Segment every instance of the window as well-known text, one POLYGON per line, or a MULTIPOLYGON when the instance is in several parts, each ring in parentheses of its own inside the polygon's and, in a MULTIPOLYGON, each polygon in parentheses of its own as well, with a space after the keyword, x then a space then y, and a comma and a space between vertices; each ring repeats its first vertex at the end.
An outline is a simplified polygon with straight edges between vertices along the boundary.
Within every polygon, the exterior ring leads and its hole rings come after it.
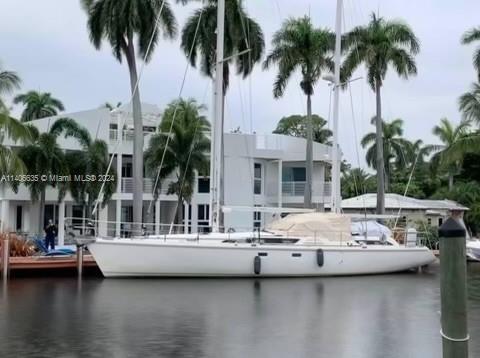
POLYGON ((131 178, 133 175, 133 166, 132 162, 131 157, 125 157, 122 164, 122 177, 125 178, 131 178))
POLYGON ((22 229, 22 206, 20 205, 18 205, 16 209, 16 231, 21 231, 22 229))
POLYGON ((443 218, 438 218, 438 226, 441 226, 443 223, 443 218))
POLYGON ((262 165, 259 163, 255 163, 254 166, 254 194, 261 194, 262 192, 262 165))
POLYGON ((431 218, 427 218, 427 222, 430 227, 432 223, 432 219, 431 218))
POLYGON ((207 204, 199 204, 198 207, 197 221, 198 227, 198 232, 208 232, 209 230, 209 218, 210 214, 209 209, 209 205, 207 204))
POLYGON ((284 167, 282 170, 282 180, 285 182, 305 182, 306 180, 306 169, 303 167, 284 167))
MULTIPOLYGON (((261 228, 262 224, 262 213, 260 212, 255 211, 254 213, 253 211, 253 227, 256 228, 261 228)), ((258 206, 257 204, 256 206, 258 206)))
POLYGON ((210 181, 209 177, 199 177, 198 180, 198 193, 209 193, 210 191, 210 181))

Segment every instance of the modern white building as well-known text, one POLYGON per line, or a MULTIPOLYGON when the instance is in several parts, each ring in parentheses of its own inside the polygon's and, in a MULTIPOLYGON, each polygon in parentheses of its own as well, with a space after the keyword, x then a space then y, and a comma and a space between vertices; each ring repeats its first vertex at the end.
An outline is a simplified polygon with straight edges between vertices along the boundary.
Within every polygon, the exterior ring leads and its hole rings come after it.
MULTIPOLYGON (((306 141, 301 138, 272 134, 265 135, 233 133, 226 133, 224 137, 224 188, 224 206, 250 206, 303 207, 305 184, 305 155, 306 141)), ((104 108, 65 114, 57 117, 45 118, 30 122, 41 131, 45 131, 60 117, 72 118, 89 130, 93 138, 103 139, 108 143, 110 154, 114 156, 113 165, 117 173, 117 190, 106 206, 99 211, 99 234, 107 236, 124 235, 128 225, 132 220, 132 184, 133 122, 130 108, 125 106, 112 112, 104 108), (122 128, 120 142, 118 128, 122 128)), ((1 191, 1 218, 4 228, 14 231, 32 233, 39 227, 39 202, 32 202, 27 188, 21 184, 17 194, 4 186, 1 191)), ((144 222, 150 223, 146 228, 151 232, 165 232, 174 219, 177 200, 176 195, 167 195, 169 177, 162 184, 159 199, 152 203, 153 211, 147 216, 147 210, 152 200, 153 179, 144 177, 144 222)), ((185 228, 192 232, 208 229, 210 210, 209 177, 197 177, 194 193, 191 202, 184 205, 185 228)), ((71 221, 64 218, 76 218, 77 225, 83 216, 83 208, 68 194, 62 202, 58 202, 58 194, 55 188, 48 188, 46 195, 45 220, 52 219, 59 225, 59 237, 63 237, 66 230, 70 230, 71 221)), ((320 210, 331 202, 331 185, 326 179, 326 168, 330 166, 331 147, 314 142, 313 202, 320 210)), ((226 229, 250 229, 254 227, 263 227, 275 214, 231 211, 225 214, 224 225, 226 229)), ((142 104, 146 148, 161 119, 161 111, 156 105, 142 104)), ((58 142, 64 150, 80 150, 76 139, 59 137, 58 142)))

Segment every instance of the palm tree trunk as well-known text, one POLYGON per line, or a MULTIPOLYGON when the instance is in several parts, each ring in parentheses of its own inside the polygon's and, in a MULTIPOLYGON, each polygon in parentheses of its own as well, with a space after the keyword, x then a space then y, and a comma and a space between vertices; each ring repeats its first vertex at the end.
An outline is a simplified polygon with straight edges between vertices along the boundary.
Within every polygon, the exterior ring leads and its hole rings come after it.
POLYGON ((41 235, 43 233, 45 217, 44 218, 45 202, 45 194, 46 190, 44 187, 41 191, 40 197, 39 210, 39 216, 38 231, 41 235))
POLYGON ((377 207, 376 214, 385 214, 385 175, 383 145, 383 137, 381 107, 381 85, 380 80, 377 79, 375 84, 376 92, 376 146, 377 156, 376 160, 377 168, 377 207))
POLYGON ((453 174, 451 173, 449 173, 448 181, 448 185, 449 191, 452 191, 453 190, 454 178, 453 174))
POLYGON ((132 39, 129 39, 125 53, 129 69, 130 77, 131 89, 133 96, 132 101, 134 128, 133 164, 134 175, 133 176, 133 217, 132 234, 137 235, 141 235, 142 210, 143 206, 143 125, 141 107, 139 88, 136 87, 138 78, 135 55, 135 51, 132 39))
POLYGON ((304 208, 312 208, 312 184, 313 162, 313 128, 312 119, 311 96, 307 94, 307 132, 306 155, 306 182, 304 196, 304 208))
MULTIPOLYGON (((177 205, 177 230, 181 228, 182 228, 183 216, 183 199, 180 195, 178 198, 177 205)), ((177 232, 176 229, 175 232, 177 232)), ((181 230, 177 231, 180 232, 180 231, 181 230)))

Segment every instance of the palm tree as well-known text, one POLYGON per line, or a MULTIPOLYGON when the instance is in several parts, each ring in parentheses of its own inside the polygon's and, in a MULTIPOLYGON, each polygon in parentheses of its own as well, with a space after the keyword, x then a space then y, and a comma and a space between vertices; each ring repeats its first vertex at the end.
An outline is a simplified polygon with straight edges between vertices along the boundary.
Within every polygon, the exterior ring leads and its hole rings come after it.
POLYGON ((364 62, 367 70, 367 79, 372 89, 376 94, 376 138, 377 146, 376 158, 377 180, 377 214, 385 214, 385 190, 384 161, 382 130, 381 91, 389 66, 393 68, 398 75, 406 79, 411 75, 415 75, 417 71, 414 57, 419 51, 419 42, 409 25, 396 21, 388 21, 372 13, 369 25, 356 27, 347 34, 345 44, 349 50, 343 65, 343 69, 345 78, 350 78, 354 71, 364 62))
POLYGON ((460 142, 464 141, 465 136, 467 136, 467 130, 470 124, 468 121, 462 121, 457 127, 446 118, 442 118, 439 125, 436 125, 433 129, 433 134, 439 138, 442 144, 432 147, 435 152, 432 158, 432 165, 434 169, 445 168, 448 174, 448 186, 449 190, 453 190, 454 176, 459 170, 461 165, 461 160, 466 151, 466 148, 459 148, 462 146, 460 142))
POLYGON ((45 93, 34 91, 30 91, 26 93, 18 95, 14 98, 14 104, 22 103, 25 107, 22 113, 21 118, 22 122, 26 122, 38 119, 57 115, 59 111, 63 111, 65 110, 64 106, 61 101, 53 97, 52 97, 50 93, 45 93))
POLYGON ((51 126, 48 132, 40 133, 30 126, 33 134, 34 141, 20 149, 19 154, 27 168, 27 174, 37 175, 39 179, 34 181, 30 181, 26 183, 30 191, 32 201, 40 201, 39 212, 38 232, 41 233, 43 229, 44 219, 45 193, 47 186, 57 187, 59 191, 58 197, 60 201, 65 195, 67 188, 66 182, 59 183, 50 176, 59 175, 68 175, 68 168, 64 152, 60 147, 57 142, 58 137, 63 133, 67 134, 78 130, 78 126, 74 120, 69 118, 60 118, 51 126))
POLYGON ((65 137, 73 137, 77 139, 81 147, 81 151, 68 151, 65 155, 70 175, 82 175, 85 179, 87 175, 93 175, 97 177, 107 175, 101 197, 100 192, 103 181, 99 180, 91 181, 81 181, 73 180, 69 182, 69 189, 75 201, 83 205, 86 218, 92 215, 92 209, 97 197, 101 199, 100 205, 104 206, 115 192, 116 188, 116 176, 112 167, 107 171, 110 161, 110 157, 107 143, 100 139, 93 139, 88 131, 83 127, 77 126, 65 132, 65 137))
POLYGON ((431 145, 425 145, 421 139, 419 139, 412 142, 412 141, 405 140, 405 147, 406 145, 405 151, 406 159, 405 161, 408 166, 407 170, 413 170, 415 167, 420 166, 426 163, 426 159, 435 148, 435 146, 431 145))
MULTIPOLYGON (((273 133, 293 136, 307 138, 307 117, 300 115, 292 115, 290 116, 281 118, 281 119, 278 123, 276 128, 273 133)), ((315 114, 312 115, 313 136, 313 140, 318 143, 329 144, 329 140, 332 135, 332 131, 326 128, 325 127, 327 123, 323 118, 315 114)))
MULTIPOLYGON (((399 166, 404 166, 407 162, 408 141, 403 138, 403 120, 399 119, 396 119, 391 122, 386 122, 382 121, 382 128, 381 132, 383 148, 383 157, 382 166, 384 169, 385 187, 387 191, 389 188, 389 184, 394 165, 399 166)), ((366 157, 367 164, 378 171, 378 163, 376 155, 378 152, 377 132, 370 132, 363 137, 361 141, 362 148, 367 148, 366 157)), ((374 117, 371 122, 372 124, 376 125, 376 118, 374 117)))
POLYGON ((364 194, 369 192, 375 186, 375 182, 374 177, 367 173, 361 168, 355 168, 346 170, 342 174, 342 198, 348 198, 364 194))
POLYGON ((324 71, 330 71, 334 68, 331 54, 334 48, 335 36, 330 30, 314 28, 310 18, 306 16, 298 19, 290 18, 284 22, 280 30, 275 33, 272 40, 273 49, 268 55, 263 65, 265 70, 274 64, 278 65, 278 73, 273 89, 274 98, 280 98, 284 94, 288 81, 298 69, 302 75, 300 86, 307 98, 307 128, 306 165, 306 185, 304 199, 305 208, 312 208, 312 183, 313 161, 313 130, 311 97, 314 92, 314 88, 324 71))
POLYGON ((15 72, 3 70, 0 67, 0 112, 4 112, 8 109, 1 97, 1 96, 5 94, 10 94, 16 89, 20 89, 21 80, 19 76, 15 72))
POLYGON ((134 138, 133 161, 134 172, 133 195, 133 210, 134 232, 140 233, 140 224, 142 220, 143 198, 143 128, 140 95, 137 85, 138 79, 136 60, 136 52, 147 62, 151 59, 159 37, 158 26, 163 31, 163 35, 168 38, 175 38, 177 27, 175 17, 167 0, 82 0, 82 4, 88 15, 88 29, 91 41, 96 49, 100 49, 103 39, 109 43, 116 59, 121 63, 124 57, 127 62, 129 71, 134 123, 134 138), (138 46, 134 45, 137 40, 138 46))
POLYGON ((122 102, 118 101, 115 105, 110 103, 111 102, 106 102, 99 107, 101 108, 106 108, 110 111, 120 108, 122 106, 122 102))
MULTIPOLYGON (((461 41, 462 44, 471 44, 472 42, 479 41, 480 39, 480 28, 478 27, 476 28, 472 28, 463 34, 461 41)), ((473 63, 474 67, 476 70, 480 80, 480 47, 478 47, 475 51, 473 57, 473 63)))
MULTIPOLYGON (((241 0, 226 0, 225 5, 225 31, 224 58, 229 59, 224 62, 224 96, 229 83, 230 64, 235 64, 237 73, 245 78, 251 73, 255 64, 261 61, 265 45, 263 34, 259 24, 246 13, 241 0)), ((216 61, 216 39, 217 17, 217 0, 205 0, 204 8, 196 10, 192 16, 188 18, 182 32, 181 47, 193 67, 199 62, 201 73, 208 77, 213 78, 216 61)))
POLYGON ((190 202, 193 193, 195 174, 197 172, 204 173, 208 171, 209 165, 208 155, 210 147, 210 142, 206 134, 210 127, 209 123, 201 113, 205 107, 198 105, 194 99, 180 100, 171 102, 166 109, 159 127, 159 133, 152 136, 145 157, 146 166, 155 181, 160 169, 160 178, 162 179, 175 172, 177 180, 169 184, 168 194, 176 194, 178 198, 177 209, 177 225, 183 222, 182 211, 184 202, 190 202), (164 165, 160 168, 164 151, 165 151, 164 165), (172 126, 172 132, 168 140, 168 134, 172 126), (176 110, 175 121, 171 124, 176 110))
POLYGON ((459 99, 459 108, 462 113, 464 118, 469 121, 473 121, 480 125, 480 83, 473 83, 470 91, 463 94, 459 99))

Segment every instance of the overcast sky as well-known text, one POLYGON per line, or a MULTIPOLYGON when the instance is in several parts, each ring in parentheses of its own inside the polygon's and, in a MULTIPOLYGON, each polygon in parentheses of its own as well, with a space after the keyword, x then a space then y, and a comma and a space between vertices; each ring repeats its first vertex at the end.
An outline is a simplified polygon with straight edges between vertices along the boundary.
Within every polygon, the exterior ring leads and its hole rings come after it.
MULTIPOLYGON (((105 101, 127 103, 130 97, 129 80, 126 64, 119 64, 111 54, 107 43, 97 52, 90 43, 86 29, 86 16, 77 0, 0 0, 0 59, 3 69, 16 70, 23 80, 22 91, 35 90, 50 92, 64 103, 68 113, 95 108, 105 101)), ((458 96, 467 90, 476 76, 471 63, 475 46, 462 46, 459 41, 463 31, 480 24, 480 2, 476 0, 381 0, 344 0, 346 30, 355 25, 367 23, 371 11, 379 12, 382 17, 402 19, 411 25, 421 42, 421 53, 417 56, 418 76, 407 81, 399 79, 393 72, 387 77, 383 91, 384 119, 402 118, 405 122, 405 135, 410 139, 420 138, 426 142, 436 142, 430 131, 442 116, 456 122, 460 120, 457 105, 458 96)), ((306 101, 299 88, 299 75, 291 79, 284 97, 278 100, 273 99, 272 91, 275 69, 264 72, 258 66, 249 79, 232 78, 227 100, 226 129, 239 127, 245 132, 270 133, 282 116, 306 112, 306 101)), ((157 47, 152 61, 146 66, 140 87, 142 101, 156 104, 161 107, 178 96, 186 61, 179 49, 179 40, 167 41, 162 39, 157 47)), ((333 29, 335 18, 335 0, 244 0, 248 13, 260 23, 264 32, 268 52, 272 35, 286 17, 298 17, 309 13, 315 25, 333 29)), ((361 166, 364 166, 363 151, 354 136, 355 126, 359 137, 373 129, 369 122, 375 110, 374 94, 363 79, 352 84, 353 112, 350 102, 350 92, 341 94, 340 143, 347 159, 356 167, 357 163, 356 149, 360 150, 361 166)), ((193 97, 209 106, 211 102, 210 81, 200 75, 196 69, 190 68, 183 96, 193 97)), ((325 81, 317 85, 313 103, 313 112, 329 119, 330 91, 325 81)), ((195 3, 187 7, 173 6, 180 29, 186 19, 199 4, 195 3)), ((357 74, 361 77, 364 73, 363 67, 357 74)), ((14 108, 14 113, 18 114, 22 108, 14 108)))

